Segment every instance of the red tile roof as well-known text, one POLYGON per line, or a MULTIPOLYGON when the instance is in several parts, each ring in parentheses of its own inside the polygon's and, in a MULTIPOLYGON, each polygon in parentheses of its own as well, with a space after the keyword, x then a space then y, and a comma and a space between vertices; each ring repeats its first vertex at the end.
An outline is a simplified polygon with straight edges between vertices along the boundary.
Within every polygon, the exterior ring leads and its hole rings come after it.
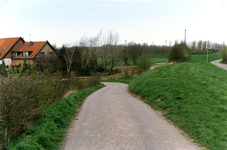
POLYGON ((38 53, 45 45, 47 42, 48 41, 44 41, 40 42, 32 42, 33 44, 31 47, 30 42, 25 42, 17 52, 33 52, 27 57, 23 57, 22 54, 21 54, 16 57, 11 57, 14 58, 23 58, 28 59, 26 58, 30 59, 28 58, 32 59, 31 58, 33 59, 38 53))
POLYGON ((0 39, 0 58, 4 57, 7 53, 16 43, 20 38, 21 37, 16 37, 14 38, 4 38, 0 39))

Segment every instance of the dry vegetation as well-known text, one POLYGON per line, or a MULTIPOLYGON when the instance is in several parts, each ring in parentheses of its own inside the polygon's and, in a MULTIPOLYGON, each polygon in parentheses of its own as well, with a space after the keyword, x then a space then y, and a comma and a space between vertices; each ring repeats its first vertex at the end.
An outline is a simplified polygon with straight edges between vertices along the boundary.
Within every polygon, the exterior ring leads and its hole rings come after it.
POLYGON ((6 77, 0 77, 0 141, 3 146, 6 147, 12 139, 19 135, 24 131, 28 129, 30 124, 35 121, 36 118, 39 114, 39 110, 44 106, 52 103, 61 99, 68 91, 77 90, 81 90, 95 85, 100 83, 100 76, 95 76, 90 78, 86 80, 82 80, 77 78, 69 78, 63 81, 61 73, 56 73, 52 74, 46 73, 33 72, 33 73, 29 75, 25 74, 17 74, 9 75, 6 77))

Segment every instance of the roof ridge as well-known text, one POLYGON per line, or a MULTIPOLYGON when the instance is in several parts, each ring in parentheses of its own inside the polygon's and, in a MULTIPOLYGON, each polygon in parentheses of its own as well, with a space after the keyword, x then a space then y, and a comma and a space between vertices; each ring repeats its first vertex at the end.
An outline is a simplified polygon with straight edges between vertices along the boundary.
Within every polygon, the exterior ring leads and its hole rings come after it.
POLYGON ((17 39, 21 38, 24 39, 21 37, 10 37, 8 38, 0 38, 1 39, 12 39, 19 38, 17 39))
POLYGON ((33 42, 33 43, 38 42, 45 42, 46 43, 48 41, 31 41, 27 42, 24 43, 28 43, 33 42))

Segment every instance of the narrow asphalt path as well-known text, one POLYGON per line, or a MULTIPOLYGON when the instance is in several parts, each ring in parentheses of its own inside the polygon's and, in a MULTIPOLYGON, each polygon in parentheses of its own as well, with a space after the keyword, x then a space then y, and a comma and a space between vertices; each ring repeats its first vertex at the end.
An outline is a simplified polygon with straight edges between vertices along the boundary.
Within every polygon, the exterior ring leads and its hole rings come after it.
POLYGON ((216 60, 211 62, 213 64, 217 66, 226 70, 227 70, 227 65, 225 64, 223 64, 219 63, 223 60, 221 58, 220 60, 216 60))
POLYGON ((103 83, 107 86, 92 94, 86 99, 82 107, 78 116, 73 121, 68 131, 66 139, 61 149, 70 150, 134 150, 193 150, 200 149, 187 137, 181 131, 166 120, 162 115, 155 111, 149 106, 143 102, 131 96, 128 92, 128 85, 120 83, 103 83))

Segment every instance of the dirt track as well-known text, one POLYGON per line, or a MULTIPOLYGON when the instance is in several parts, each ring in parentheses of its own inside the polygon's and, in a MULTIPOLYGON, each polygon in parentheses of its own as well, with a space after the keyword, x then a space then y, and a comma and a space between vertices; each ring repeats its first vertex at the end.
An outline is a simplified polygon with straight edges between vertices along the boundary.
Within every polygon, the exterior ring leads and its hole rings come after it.
POLYGON ((127 91, 128 89, 128 85, 119 83, 103 83, 107 86, 92 94, 86 99, 78 116, 72 121, 64 146, 59 149, 72 150, 100 150, 119 149, 126 150, 124 149, 146 150, 191 150, 200 149, 176 127, 169 122, 159 113, 155 111, 146 104, 130 95, 127 91))

